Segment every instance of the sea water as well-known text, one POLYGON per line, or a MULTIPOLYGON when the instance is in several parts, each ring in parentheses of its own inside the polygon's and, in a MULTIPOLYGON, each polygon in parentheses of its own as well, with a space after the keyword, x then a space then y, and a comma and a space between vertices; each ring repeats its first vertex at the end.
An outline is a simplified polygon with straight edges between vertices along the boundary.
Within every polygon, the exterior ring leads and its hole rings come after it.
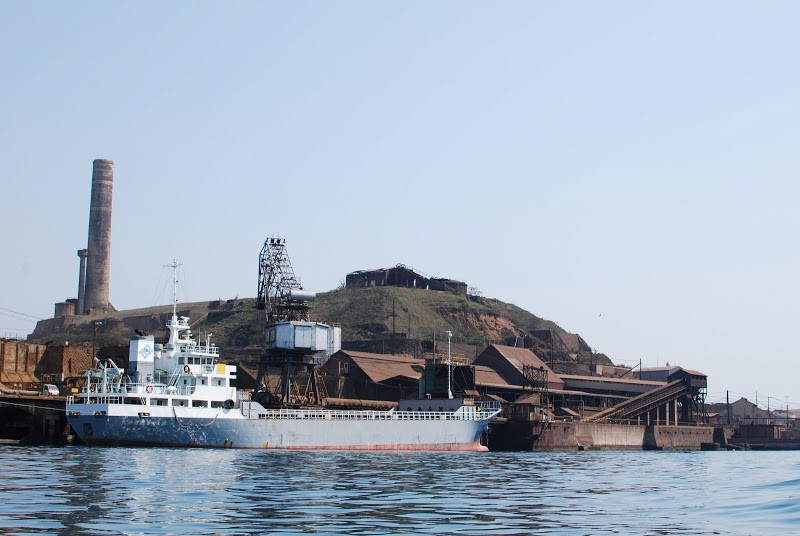
POLYGON ((499 453, 267 451, 144 448, 26 447, 2 446, 0 454, 0 532, 11 534, 516 534, 747 535, 800 533, 800 452, 622 452, 616 451, 499 453))

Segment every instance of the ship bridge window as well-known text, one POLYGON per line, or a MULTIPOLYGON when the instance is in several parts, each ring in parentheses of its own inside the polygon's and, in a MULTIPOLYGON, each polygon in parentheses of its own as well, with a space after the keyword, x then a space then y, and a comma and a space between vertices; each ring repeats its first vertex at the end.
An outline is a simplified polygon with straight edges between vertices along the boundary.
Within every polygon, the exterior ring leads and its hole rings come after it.
POLYGON ((182 407, 187 405, 185 400, 172 399, 172 405, 175 406, 180 406, 182 407))
POLYGON ((192 402, 192 407, 208 407, 208 402, 206 401, 199 400, 195 400, 193 401, 192 402))
POLYGON ((217 379, 216 381, 216 385, 219 386, 223 385, 222 384, 222 380, 221 379, 217 379))
POLYGON ((201 381, 201 385, 205 385, 206 383, 206 381, 204 377, 201 381))
POLYGON ((179 357, 178 362, 180 364, 185 364, 185 358, 183 357, 179 357))

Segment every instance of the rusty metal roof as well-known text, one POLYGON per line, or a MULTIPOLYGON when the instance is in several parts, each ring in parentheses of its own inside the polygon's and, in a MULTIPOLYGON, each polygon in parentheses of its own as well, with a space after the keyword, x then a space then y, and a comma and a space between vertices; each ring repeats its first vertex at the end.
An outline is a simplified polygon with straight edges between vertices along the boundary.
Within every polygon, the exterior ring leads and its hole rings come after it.
POLYGON ((357 367, 363 371, 372 382, 381 382, 389 379, 396 378, 417 381, 421 376, 425 365, 424 360, 405 354, 394 355, 378 354, 357 351, 343 350, 342 353, 347 355, 357 367))
POLYGON ((532 404, 539 405, 541 402, 541 393, 529 393, 531 394, 523 395, 512 403, 515 405, 521 405, 532 404))
POLYGON ((40 383, 40 381, 32 372, 18 371, 2 371, 0 374, 0 383, 8 384, 33 383, 40 383))
POLYGON ((547 380, 550 388, 563 388, 563 380, 528 348, 523 348, 492 344, 483 352, 476 362, 493 368, 500 369, 502 365, 496 361, 495 353, 511 365, 521 374, 526 366, 538 369, 544 369, 547 373, 547 380))
POLYGON ((523 385, 516 385, 510 384, 494 370, 486 366, 478 365, 474 365, 475 375, 475 384, 480 386, 491 387, 503 387, 513 389, 522 389, 523 385))
POLYGON ((563 374, 560 377, 565 380, 570 380, 593 381, 606 383, 651 385, 651 386, 658 387, 666 385, 666 382, 646 380, 642 380, 637 378, 614 378, 597 376, 573 375, 563 374))
POLYGON ((705 377, 707 375, 706 374, 700 371, 699 371, 688 369, 681 367, 683 371, 691 375, 696 376, 701 376, 705 377))
POLYGON ((599 394, 586 391, 568 390, 551 389, 548 391, 550 394, 565 395, 571 395, 585 397, 597 397, 607 399, 629 400, 631 397, 629 396, 608 394, 606 393, 599 394))

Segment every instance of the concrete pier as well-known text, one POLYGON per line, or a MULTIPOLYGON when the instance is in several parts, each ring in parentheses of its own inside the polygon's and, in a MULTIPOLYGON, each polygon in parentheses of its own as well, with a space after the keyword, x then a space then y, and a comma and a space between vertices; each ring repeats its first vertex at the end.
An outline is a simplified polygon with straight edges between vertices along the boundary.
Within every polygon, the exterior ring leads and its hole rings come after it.
POLYGON ((552 421, 545 424, 530 422, 513 422, 493 424, 490 429, 489 450, 587 450, 591 449, 606 450, 649 450, 700 449, 703 443, 711 442, 713 437, 713 427, 698 426, 639 425, 552 421))
POLYGON ((51 397, 19 395, 2 393, 0 397, 0 444, 65 444, 71 440, 70 430, 65 411, 65 397, 55 396, 51 397))

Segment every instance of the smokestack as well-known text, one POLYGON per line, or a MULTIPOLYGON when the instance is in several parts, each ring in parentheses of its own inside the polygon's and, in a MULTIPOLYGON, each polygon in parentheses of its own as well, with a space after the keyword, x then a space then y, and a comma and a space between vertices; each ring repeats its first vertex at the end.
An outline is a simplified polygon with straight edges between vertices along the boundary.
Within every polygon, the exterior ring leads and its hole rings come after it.
POLYGON ((88 249, 81 249, 76 252, 80 259, 79 274, 78 299, 75 307, 74 314, 80 315, 84 314, 85 304, 85 289, 86 267, 86 262, 88 254, 88 249))
POLYGON ((88 314, 93 310, 108 310, 109 304, 110 255, 113 168, 114 164, 112 160, 98 159, 93 161, 92 183, 88 235, 88 256, 86 270, 84 312, 88 314))

